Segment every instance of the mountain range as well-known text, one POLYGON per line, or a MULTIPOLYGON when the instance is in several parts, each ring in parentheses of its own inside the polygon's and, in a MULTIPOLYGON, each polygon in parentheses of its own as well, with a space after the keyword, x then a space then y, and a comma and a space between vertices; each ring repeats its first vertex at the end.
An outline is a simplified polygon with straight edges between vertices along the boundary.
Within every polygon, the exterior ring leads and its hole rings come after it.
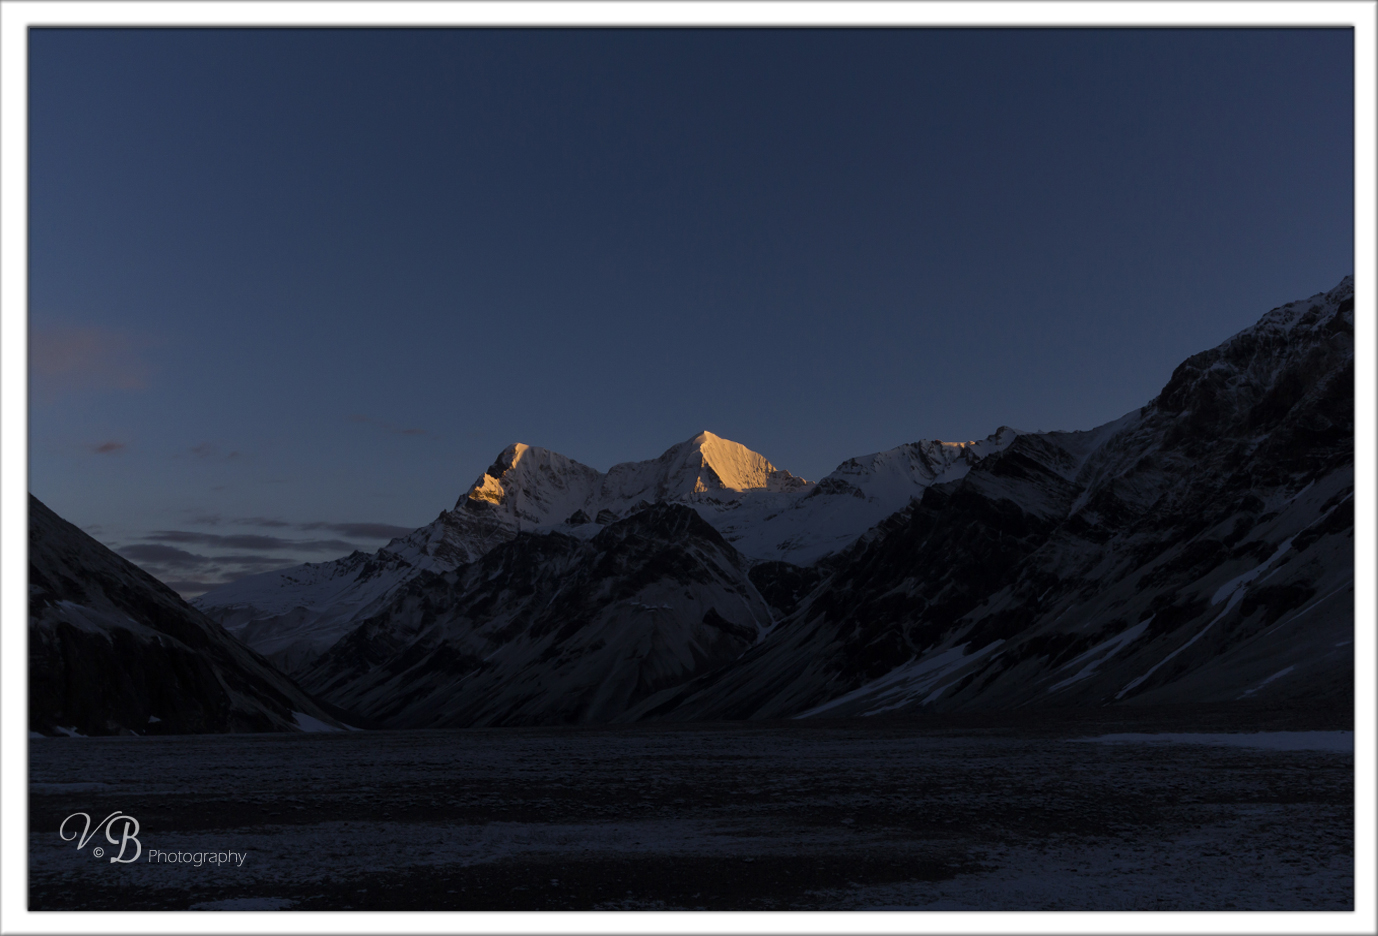
POLYGON ((399 728, 854 716, 897 713, 1205 704, 1309 706, 1342 713, 1353 702, 1353 283, 1348 277, 1331 291, 1274 309, 1248 329, 1180 364, 1155 399, 1107 425, 1081 432, 1027 432, 1006 427, 973 442, 920 441, 847 461, 817 483, 797 477, 743 446, 704 431, 649 461, 619 464, 604 473, 546 449, 515 443, 433 522, 370 553, 248 577, 196 598, 195 607, 336 712, 399 728))
POLYGON ((986 441, 961 443, 921 442, 847 461, 816 485, 777 468, 748 448, 704 431, 649 461, 618 464, 605 473, 545 449, 521 444, 509 445, 448 511, 429 524, 369 555, 359 552, 332 562, 309 564, 247 577, 208 592, 193 603, 289 672, 298 673, 357 626, 392 603, 404 585, 423 572, 451 572, 526 534, 557 534, 590 541, 610 525, 655 505, 684 504, 724 537, 748 564, 774 560, 803 567, 852 543, 868 529, 901 508, 930 484, 959 478, 983 457, 1010 444, 1018 433, 1004 427, 986 441))

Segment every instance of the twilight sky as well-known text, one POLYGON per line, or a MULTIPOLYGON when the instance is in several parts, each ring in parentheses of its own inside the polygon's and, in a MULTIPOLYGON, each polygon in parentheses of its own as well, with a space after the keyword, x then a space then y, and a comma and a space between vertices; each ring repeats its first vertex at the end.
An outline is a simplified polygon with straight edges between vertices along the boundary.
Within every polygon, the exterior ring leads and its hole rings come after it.
POLYGON ((30 490, 52 508, 188 595, 249 572, 376 547, 446 510, 510 441, 545 446, 598 468, 646 458, 707 428, 813 481, 847 458, 924 438, 979 439, 1004 424, 1026 429, 1090 429, 1149 401, 1184 357, 1220 342, 1277 305, 1331 288, 1353 268, 1353 49, 1349 30, 1149 30, 677 31, 35 30, 30 33, 30 490))

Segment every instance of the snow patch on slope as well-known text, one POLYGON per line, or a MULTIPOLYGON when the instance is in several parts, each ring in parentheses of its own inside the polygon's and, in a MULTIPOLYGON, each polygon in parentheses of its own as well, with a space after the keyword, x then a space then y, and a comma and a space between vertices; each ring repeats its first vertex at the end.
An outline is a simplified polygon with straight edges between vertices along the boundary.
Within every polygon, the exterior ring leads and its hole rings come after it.
POLYGON ((1086 661, 1081 670, 1073 675, 1049 687, 1048 692, 1053 692, 1073 684, 1094 674, 1099 666, 1138 638, 1152 622, 1152 615, 1148 619, 1112 638, 1085 652, 1060 668, 1064 670, 1086 661))
POLYGON ((1284 554, 1289 550, 1294 538, 1289 538, 1278 546, 1276 550, 1269 559, 1252 569, 1228 581, 1217 590, 1212 597, 1211 604, 1216 605, 1240 592, 1243 588, 1254 581, 1284 554))
POLYGON ((292 715, 295 723, 303 732, 315 733, 322 732, 340 732, 346 729, 329 724, 304 713, 293 711, 292 715))
POLYGON ((1007 449, 1022 432, 1005 426, 984 440, 956 443, 925 440, 850 459, 815 485, 778 495, 765 491, 748 493, 731 504, 700 507, 700 514, 743 554, 758 560, 779 560, 805 566, 851 545, 864 533, 920 496, 928 486, 962 479, 980 460, 1007 449))
POLYGON ((928 657, 911 661, 858 688, 799 714, 795 718, 808 718, 862 699, 882 705, 863 713, 869 715, 896 708, 914 701, 944 678, 966 665, 982 658, 1002 644, 1004 640, 997 640, 970 654, 966 652, 967 643, 960 644, 928 657))

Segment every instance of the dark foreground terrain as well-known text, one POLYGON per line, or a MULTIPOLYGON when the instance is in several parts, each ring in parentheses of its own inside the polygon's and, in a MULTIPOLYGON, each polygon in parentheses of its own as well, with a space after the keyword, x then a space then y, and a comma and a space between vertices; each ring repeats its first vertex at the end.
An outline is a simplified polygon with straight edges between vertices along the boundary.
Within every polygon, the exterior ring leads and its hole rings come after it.
POLYGON ((1353 757, 1335 724, 1263 712, 1128 716, 1119 711, 1031 721, 950 717, 942 721, 728 724, 624 729, 373 732, 270 735, 34 739, 30 744, 30 909, 951 909, 1353 909, 1353 757), (138 819, 142 855, 134 864, 111 864, 112 847, 100 833, 80 849, 57 834, 64 816, 87 811, 95 824, 115 809, 138 819), (151 851, 244 854, 242 865, 152 863, 151 851), (1090 741, 1107 735, 1168 732, 1229 733, 1253 746, 1137 737, 1090 741))

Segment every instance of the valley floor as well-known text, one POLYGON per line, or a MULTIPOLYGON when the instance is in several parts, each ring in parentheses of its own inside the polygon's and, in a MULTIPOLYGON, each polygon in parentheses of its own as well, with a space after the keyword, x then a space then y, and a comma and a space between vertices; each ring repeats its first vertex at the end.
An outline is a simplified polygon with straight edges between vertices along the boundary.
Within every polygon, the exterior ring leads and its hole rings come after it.
POLYGON ((1120 715, 1023 724, 1002 720, 691 725, 620 729, 533 729, 285 735, 34 739, 30 744, 30 909, 528 910, 549 909, 851 909, 1348 910, 1354 902, 1352 734, 1334 731, 1271 735, 1271 748, 1142 739, 1084 740, 1125 733, 1247 731, 1317 727, 1280 721, 1157 721, 1120 715), (142 855, 134 864, 110 864, 111 847, 99 833, 82 850, 57 835, 64 816, 90 812, 93 824, 117 809, 138 819, 142 855), (149 862, 153 851, 243 854, 242 865, 149 862))

